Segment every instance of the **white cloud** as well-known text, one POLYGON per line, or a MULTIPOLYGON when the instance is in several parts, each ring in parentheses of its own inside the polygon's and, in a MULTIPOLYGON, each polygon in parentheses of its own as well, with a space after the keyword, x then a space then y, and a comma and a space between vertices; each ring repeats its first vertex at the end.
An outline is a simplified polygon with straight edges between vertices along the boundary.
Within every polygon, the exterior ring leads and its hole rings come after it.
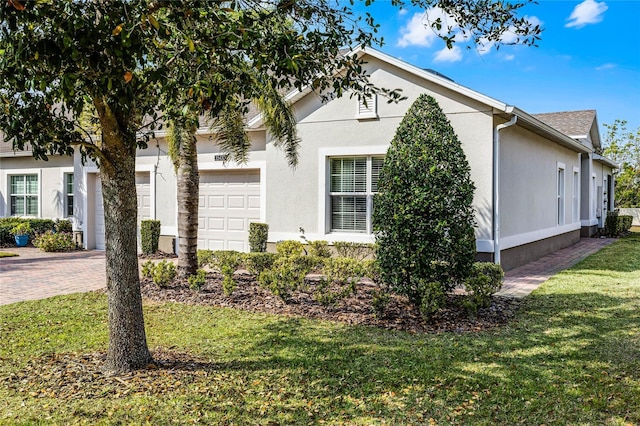
POLYGON ((504 57, 504 58, 506 61, 510 61, 514 60, 515 56, 513 54, 509 54, 504 57))
POLYGON ((398 12, 400 16, 403 16, 407 14, 408 13, 408 9, 402 8, 398 12))
POLYGON ((462 41, 467 40, 468 36, 459 32, 455 33, 459 28, 453 17, 445 13, 438 7, 429 9, 425 12, 419 12, 414 14, 404 27, 400 29, 401 36, 397 44, 400 47, 417 46, 430 47, 437 38, 448 33, 450 25, 455 35, 456 41, 462 41), (439 19, 443 27, 439 30, 434 29, 431 25, 439 19))
POLYGON ((616 68, 617 65, 613 63, 606 63, 602 65, 595 68, 597 70, 595 71, 600 71, 609 70, 615 68, 616 68))
POLYGON ((608 7, 605 2, 598 2, 594 0, 585 0, 576 6, 572 12, 565 27, 572 27, 581 28, 588 24, 594 24, 602 21, 604 12, 608 9, 608 7))
POLYGON ((449 49, 445 47, 437 52, 434 56, 434 62, 456 62, 462 60, 462 52, 459 46, 453 46, 453 48, 449 49))
POLYGON ((414 46, 419 46, 430 47, 437 35, 429 28, 426 28, 423 22, 424 17, 424 13, 415 13, 406 25, 400 29, 402 35, 397 44, 401 47, 414 46))

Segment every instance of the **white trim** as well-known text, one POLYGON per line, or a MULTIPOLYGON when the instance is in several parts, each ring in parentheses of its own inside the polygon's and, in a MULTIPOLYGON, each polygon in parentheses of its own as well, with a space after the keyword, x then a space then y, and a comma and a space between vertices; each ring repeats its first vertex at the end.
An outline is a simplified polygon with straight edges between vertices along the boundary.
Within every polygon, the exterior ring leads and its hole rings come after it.
POLYGON ((173 236, 177 238, 178 235, 177 230, 177 226, 162 226, 161 224, 161 229, 160 234, 162 235, 173 236))
POLYGON ((494 240, 477 239, 476 242, 476 250, 477 252, 488 253, 493 253, 494 251, 494 240))
POLYGON ((581 204, 581 178, 580 167, 573 166, 572 183, 572 214, 571 219, 572 223, 576 223, 580 222, 581 204), (576 174, 577 176, 577 188, 576 185, 576 174))
MULTIPOLYGON (((371 242, 370 238, 363 238, 363 234, 354 233, 331 233, 330 230, 329 218, 330 214, 329 209, 329 194, 327 190, 329 186, 329 176, 327 172, 329 165, 329 157, 354 156, 373 156, 386 155, 390 145, 375 145, 373 146, 354 146, 318 148, 318 232, 319 237, 314 239, 329 240, 330 235, 345 236, 350 236, 345 239, 338 237, 337 241, 371 242), (356 239, 350 240, 351 236, 356 239)), ((372 234, 364 234, 370 237, 372 234)))
POLYGON ((561 162, 556 162, 557 166, 556 171, 556 222, 557 226, 564 226, 566 223, 566 176, 565 172, 566 168, 565 164, 561 162))
MULTIPOLYGON (((36 218, 42 218, 42 168, 27 168, 25 169, 9 169, 2 172, 5 182, 7 196, 5 202, 5 209, 4 209, 6 217, 12 217, 11 210, 11 186, 10 177, 17 175, 38 175, 38 210, 36 218)), ((21 217, 34 217, 25 215, 21 217)), ((25 208, 26 210, 26 203, 25 208)))
POLYGON ((581 225, 579 222, 565 225, 554 227, 516 235, 501 238, 501 250, 505 250, 511 248, 563 234, 580 229, 581 225))
POLYGON ((72 226, 74 226, 76 207, 76 199, 75 188, 76 184, 75 182, 74 167, 72 166, 70 167, 60 167, 61 186, 62 190, 61 192, 62 198, 61 203, 62 201, 62 218, 70 220, 72 222, 72 226), (74 209, 73 214, 70 216, 67 215, 67 194, 66 175, 72 175, 74 180, 73 185, 74 209))
POLYGON ((598 220, 596 219, 589 219, 587 220, 583 220, 579 223, 581 223, 581 226, 589 226, 598 225, 598 220))

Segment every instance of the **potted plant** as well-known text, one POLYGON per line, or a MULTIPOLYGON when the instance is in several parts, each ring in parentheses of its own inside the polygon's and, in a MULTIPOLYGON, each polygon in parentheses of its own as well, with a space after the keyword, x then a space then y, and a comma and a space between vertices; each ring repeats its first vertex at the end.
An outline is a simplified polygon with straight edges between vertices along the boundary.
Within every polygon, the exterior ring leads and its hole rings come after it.
POLYGON ((15 226, 11 229, 11 233, 14 237, 17 246, 22 247, 26 246, 29 240, 29 236, 32 231, 31 225, 27 222, 21 222, 15 226))

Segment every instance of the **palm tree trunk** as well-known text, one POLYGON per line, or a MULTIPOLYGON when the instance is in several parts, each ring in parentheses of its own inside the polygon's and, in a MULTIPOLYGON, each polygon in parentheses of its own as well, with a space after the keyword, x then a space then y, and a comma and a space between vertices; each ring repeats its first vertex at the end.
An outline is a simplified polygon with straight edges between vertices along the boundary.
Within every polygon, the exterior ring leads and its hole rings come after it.
POLYGON ((177 175, 178 232, 179 239, 178 276, 185 279, 196 273, 198 267, 197 256, 199 186, 199 175, 197 159, 196 126, 191 126, 187 128, 181 128, 177 126, 172 126, 174 142, 178 142, 177 175))

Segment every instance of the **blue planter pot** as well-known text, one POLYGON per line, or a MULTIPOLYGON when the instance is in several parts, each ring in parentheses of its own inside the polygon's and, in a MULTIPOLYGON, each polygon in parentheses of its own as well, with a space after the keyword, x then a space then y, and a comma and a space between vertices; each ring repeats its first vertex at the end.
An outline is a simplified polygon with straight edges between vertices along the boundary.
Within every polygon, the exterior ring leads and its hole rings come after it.
POLYGON ((18 247, 22 247, 26 246, 29 240, 29 235, 16 235, 14 237, 16 244, 18 247))

